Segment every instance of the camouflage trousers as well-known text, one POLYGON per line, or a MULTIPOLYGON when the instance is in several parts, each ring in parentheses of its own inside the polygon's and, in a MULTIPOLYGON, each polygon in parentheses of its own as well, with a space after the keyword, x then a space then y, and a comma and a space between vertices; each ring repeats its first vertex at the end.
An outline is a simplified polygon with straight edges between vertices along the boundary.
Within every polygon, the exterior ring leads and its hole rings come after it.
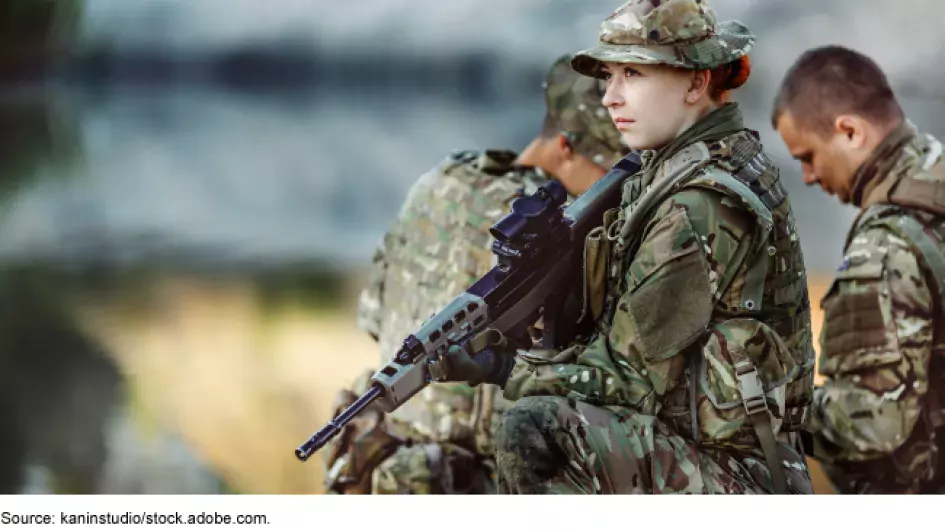
MULTIPOLYGON (((496 458, 499 492, 518 494, 630 494, 699 493, 760 494, 772 492, 770 475, 762 455, 740 454, 728 449, 701 447, 682 437, 657 418, 622 408, 605 409, 571 399, 545 396, 523 398, 505 414, 496 438, 496 458)), ((796 493, 812 493, 810 479, 804 465, 786 467, 789 488, 796 493)), ((786 445, 779 449, 786 464, 803 463, 803 457, 786 445)))
POLYGON ((371 494, 495 494, 494 461, 450 443, 424 443, 401 447, 374 470, 371 494))
MULTIPOLYGON (((891 457, 869 461, 859 462, 830 463, 825 461, 820 461, 823 470, 837 492, 843 494, 945 494, 945 473, 940 468, 930 479, 928 466, 918 460, 914 462, 900 463, 893 462, 891 457)), ((907 448, 912 451, 918 445, 907 448)))

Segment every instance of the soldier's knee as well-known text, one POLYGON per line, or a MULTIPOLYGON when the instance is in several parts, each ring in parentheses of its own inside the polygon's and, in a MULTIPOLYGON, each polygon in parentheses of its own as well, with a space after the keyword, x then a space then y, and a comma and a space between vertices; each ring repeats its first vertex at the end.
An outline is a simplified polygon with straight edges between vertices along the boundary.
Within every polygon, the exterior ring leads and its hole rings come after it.
POLYGON ((501 426, 496 435, 496 463, 501 476, 515 489, 527 491, 534 485, 554 476, 566 461, 555 442, 555 433, 560 430, 560 423, 558 419, 559 399, 552 397, 529 397, 519 401, 504 414, 501 426))

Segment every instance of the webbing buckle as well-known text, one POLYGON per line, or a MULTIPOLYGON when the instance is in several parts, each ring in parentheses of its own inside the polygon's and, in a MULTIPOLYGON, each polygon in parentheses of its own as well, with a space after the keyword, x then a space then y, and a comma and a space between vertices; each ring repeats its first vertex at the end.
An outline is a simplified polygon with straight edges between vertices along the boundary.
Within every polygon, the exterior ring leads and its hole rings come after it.
POLYGON ((767 412, 767 406, 762 383, 756 368, 751 362, 746 360, 737 362, 735 368, 738 381, 739 390, 742 396, 742 403, 750 417, 758 413, 767 412))

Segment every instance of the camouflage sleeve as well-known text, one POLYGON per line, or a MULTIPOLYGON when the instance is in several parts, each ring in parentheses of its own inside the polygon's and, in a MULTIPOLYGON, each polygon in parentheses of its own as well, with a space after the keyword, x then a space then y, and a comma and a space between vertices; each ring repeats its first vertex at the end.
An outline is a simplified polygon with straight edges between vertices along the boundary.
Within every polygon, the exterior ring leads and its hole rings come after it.
POLYGON ((751 220, 743 209, 719 193, 701 189, 680 191, 661 205, 646 231, 642 244, 625 272, 626 288, 618 301, 613 323, 608 333, 597 336, 586 348, 578 347, 573 364, 539 365, 521 354, 506 387, 506 396, 511 399, 529 395, 552 394, 569 396, 593 402, 624 405, 648 410, 646 403, 671 391, 681 381, 684 362, 677 354, 705 331, 722 293, 744 275, 742 264, 751 244, 751 220))
POLYGON ((821 336, 820 373, 826 377, 825 384, 815 390, 812 427, 818 457, 827 460, 857 461, 881 457, 900 447, 907 439, 919 419, 921 403, 929 385, 928 374, 932 349, 931 295, 914 255, 907 243, 881 227, 868 227, 852 240, 834 284, 824 298, 824 324, 821 336))

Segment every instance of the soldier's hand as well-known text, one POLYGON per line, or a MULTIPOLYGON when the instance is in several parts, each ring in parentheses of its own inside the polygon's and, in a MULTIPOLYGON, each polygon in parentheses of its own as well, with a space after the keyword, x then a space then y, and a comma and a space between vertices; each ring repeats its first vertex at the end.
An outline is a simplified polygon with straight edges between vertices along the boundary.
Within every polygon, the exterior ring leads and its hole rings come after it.
MULTIPOLYGON (((404 441, 389 429, 389 423, 383 411, 376 405, 371 405, 344 427, 341 432, 326 445, 323 454, 327 470, 325 485, 328 492, 339 494, 363 494, 371 492, 373 470, 396 450, 404 441)), ((344 389, 338 392, 333 403, 333 416, 337 415, 352 403, 371 386, 370 378, 375 371, 366 371, 357 378, 352 390, 344 389)))
POLYGON ((498 331, 489 329, 474 337, 463 345, 453 345, 443 354, 432 359, 428 367, 433 380, 441 382, 465 382, 472 386, 489 383, 504 385, 513 366, 516 351, 512 343, 498 331))

